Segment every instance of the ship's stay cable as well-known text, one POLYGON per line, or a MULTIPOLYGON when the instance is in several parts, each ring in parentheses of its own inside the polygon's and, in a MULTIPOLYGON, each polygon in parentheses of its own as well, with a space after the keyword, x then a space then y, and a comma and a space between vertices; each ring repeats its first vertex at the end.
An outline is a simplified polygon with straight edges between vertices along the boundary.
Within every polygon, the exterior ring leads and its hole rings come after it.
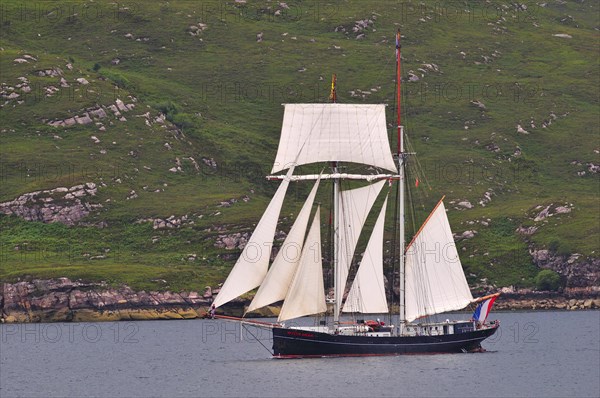
MULTIPOLYGON (((412 170, 414 177, 419 180, 419 184, 424 183, 427 187, 430 192, 432 189, 426 174, 425 173, 417 156, 411 156, 412 162, 408 163, 412 170)), ((405 142, 408 152, 414 154, 415 150, 413 145, 407 134, 405 134, 405 142)), ((427 190, 425 190, 425 195, 427 198, 427 190)))
POLYGON ((251 334, 253 338, 257 341, 272 355, 274 355, 274 352, 269 349, 268 347, 263 344, 261 340, 256 337, 242 322, 242 327, 249 333, 251 334))

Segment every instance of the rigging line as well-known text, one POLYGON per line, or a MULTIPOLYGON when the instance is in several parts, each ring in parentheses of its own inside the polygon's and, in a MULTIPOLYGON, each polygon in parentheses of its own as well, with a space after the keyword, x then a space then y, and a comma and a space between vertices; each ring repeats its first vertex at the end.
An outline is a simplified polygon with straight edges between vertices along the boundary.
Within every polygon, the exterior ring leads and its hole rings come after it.
MULTIPOLYGON (((389 66, 391 63, 393 59, 394 63, 396 59, 395 55, 393 56, 390 55, 386 57, 387 61, 380 69, 380 71, 378 75, 376 75, 375 81, 379 80, 384 74, 388 74, 390 69, 389 66)), ((390 52, 386 50, 386 54, 390 52)))
MULTIPOLYGON (((414 203, 412 195, 412 189, 411 184, 406 184, 407 189, 406 190, 408 198, 408 212, 411 218, 412 228, 413 230, 411 236, 411 241, 414 234, 414 230, 416 229, 414 217, 414 203)), ((408 166, 405 170, 405 181, 408 176, 408 166)), ((406 269, 410 265, 408 261, 406 261, 405 270, 405 276, 406 274, 406 269)), ((401 255, 407 251, 405 247, 401 249, 401 255)), ((417 301, 419 296, 421 294, 417 295, 417 301)), ((406 281, 406 275, 405 278, 406 281)), ((406 293, 406 288, 405 291, 406 293)))
MULTIPOLYGON (((431 186, 428 179, 426 174, 423 170, 423 168, 419 160, 416 156, 413 156, 414 160, 414 164, 413 166, 415 170, 415 175, 421 179, 421 176, 423 181, 426 185, 431 191, 431 186)), ((405 140, 410 153, 415 153, 414 147, 411 140, 408 137, 408 135, 406 135, 405 140)), ((425 191, 425 195, 427 196, 427 191, 425 191)))
MULTIPOLYGON (((415 202, 413 198, 413 189, 411 185, 412 184, 407 184, 407 188, 409 207, 410 211, 409 211, 411 218, 412 229, 413 235, 412 233, 413 237, 417 229, 417 222, 416 224, 414 205, 415 202)), ((405 175, 408 176, 408 173, 405 175)))
MULTIPOLYGON (((396 61, 396 57, 395 54, 387 56, 383 56, 384 60, 388 60, 384 63, 381 63, 382 67, 381 67, 379 72, 376 76, 375 74, 375 79, 372 80, 376 82, 380 81, 383 75, 389 73, 389 66, 391 63, 396 61)), ((363 54, 369 57, 370 57, 374 54, 368 53, 366 49, 365 51, 358 51, 357 54, 361 55, 363 54)), ((385 53, 385 54, 389 54, 390 53, 386 48, 385 53)), ((385 86, 388 84, 383 84, 381 86, 385 86)), ((384 98, 386 97, 385 95, 384 98)))
POLYGON ((268 347, 263 344, 261 340, 256 337, 244 324, 241 324, 244 329, 254 337, 256 341, 257 341, 272 355, 274 355, 274 352, 269 349, 268 347))
MULTIPOLYGON (((389 70, 389 66, 393 60, 395 62, 396 58, 395 54, 393 55, 394 56, 390 55, 384 57, 387 61, 386 63, 382 65, 379 72, 375 77, 374 81, 378 81, 384 74, 388 74, 390 69, 389 70)), ((364 53, 359 51, 359 54, 363 54, 367 55, 367 51, 365 49, 364 53)), ((390 52, 386 48, 385 53, 386 54, 390 54, 390 52)), ((368 55, 371 56, 372 54, 368 55)))

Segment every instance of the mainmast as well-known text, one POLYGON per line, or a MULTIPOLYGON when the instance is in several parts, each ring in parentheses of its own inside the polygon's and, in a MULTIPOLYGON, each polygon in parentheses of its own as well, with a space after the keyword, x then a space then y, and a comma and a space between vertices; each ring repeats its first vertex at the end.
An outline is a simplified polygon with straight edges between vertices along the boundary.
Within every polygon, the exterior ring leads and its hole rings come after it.
MULTIPOLYGON (((342 292, 341 297, 338 297, 338 287, 343 283, 341 280, 341 274, 339 268, 339 216, 339 193, 340 179, 336 177, 333 181, 333 238, 332 242, 333 246, 333 256, 332 260, 334 271, 334 324, 339 324, 339 315, 341 311, 341 305, 343 294, 343 289, 342 292)), ((336 84, 336 75, 333 73, 329 99, 331 103, 337 103, 336 84)), ((338 162, 332 162, 332 173, 338 173, 338 162)))
POLYGON ((405 156, 403 145, 403 127, 401 124, 401 36, 399 28, 396 34, 396 66, 397 96, 396 100, 397 118, 397 153, 399 177, 399 230, 400 252, 399 261, 400 285, 400 308, 399 319, 400 333, 403 332, 406 316, 405 301, 405 208, 404 204, 405 184, 405 156))

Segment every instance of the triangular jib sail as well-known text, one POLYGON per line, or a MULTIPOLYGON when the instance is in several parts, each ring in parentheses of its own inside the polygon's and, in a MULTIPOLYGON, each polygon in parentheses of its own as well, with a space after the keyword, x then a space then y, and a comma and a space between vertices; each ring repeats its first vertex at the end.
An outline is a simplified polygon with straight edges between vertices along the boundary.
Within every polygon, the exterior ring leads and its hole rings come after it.
POLYGON ((294 165, 289 170, 286 177, 282 182, 268 206, 266 210, 228 277, 214 301, 216 308, 247 292, 259 286, 267 274, 269 261, 278 219, 291 176, 294 170, 294 165))
POLYGON ((443 202, 441 200, 408 246, 406 252, 405 279, 405 302, 406 320, 410 322, 420 317, 464 308, 473 300, 455 245, 443 202))
POLYGON ((385 291, 383 268, 383 254, 384 222, 387 203, 387 197, 386 197, 368 243, 356 276, 353 283, 343 308, 342 312, 375 313, 387 313, 388 309, 385 291))
POLYGON ((299 263, 307 227, 309 222, 311 209, 318 189, 320 180, 317 180, 288 234, 264 280, 246 311, 249 312, 284 299, 287 293, 296 270, 299 263))
POLYGON ((318 206, 301 254, 300 262, 292 281, 290 288, 282 306, 278 321, 283 321, 307 315, 322 313, 327 310, 325 295, 322 265, 321 250, 320 227, 320 206, 318 206))

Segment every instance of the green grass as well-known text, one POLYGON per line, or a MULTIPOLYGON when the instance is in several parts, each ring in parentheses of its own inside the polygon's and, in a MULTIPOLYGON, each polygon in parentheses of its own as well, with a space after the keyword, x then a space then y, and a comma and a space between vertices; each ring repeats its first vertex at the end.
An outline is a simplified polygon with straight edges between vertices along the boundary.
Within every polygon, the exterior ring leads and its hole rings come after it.
MULTIPOLYGON (((0 201, 11 200, 23 193, 87 182, 104 183, 93 200, 104 207, 84 220, 89 223, 108 222, 108 228, 43 225, 0 216, 2 254, 0 280, 60 276, 123 283, 146 289, 197 289, 222 281, 233 261, 219 258, 225 252, 214 248, 215 227, 224 226, 234 232, 256 223, 277 185, 264 180, 274 159, 285 102, 326 102, 331 73, 337 73, 339 102, 388 103, 388 120, 394 118, 394 33, 399 26, 403 34, 403 72, 417 71, 425 63, 436 63, 441 72, 429 72, 418 82, 404 82, 403 123, 422 165, 421 186, 412 193, 420 203, 414 216, 420 221, 443 194, 455 232, 477 228, 477 237, 459 244, 463 262, 472 282, 485 278, 498 285, 532 286, 537 272, 528 253, 529 244, 542 249, 557 240, 562 251, 598 257, 598 197, 600 190, 598 175, 576 176, 590 162, 599 164, 598 95, 598 3, 569 2, 542 7, 531 2, 527 12, 503 7, 500 22, 478 2, 464 2, 472 12, 452 16, 439 14, 447 3, 415 8, 417 3, 377 1, 287 2, 291 8, 275 18, 273 2, 250 1, 245 5, 187 2, 118 4, 79 2, 41 2, 35 13, 23 12, 22 1, 5 0, 0 27, 0 82, 14 87, 24 75, 34 91, 1 107, 0 156, 1 170, 0 201), (85 109, 114 103, 117 98, 137 104, 122 123, 111 116, 104 120, 105 132, 93 125, 54 129, 44 122, 83 113, 85 109), (147 224, 134 224, 138 219, 188 214, 196 223, 177 230, 155 231, 147 224), (533 223, 536 205, 573 203, 573 212, 533 223), (334 29, 340 25, 351 31, 355 20, 369 18, 375 21, 362 41, 334 29), (474 205, 492 188, 492 202, 459 212, 448 202, 468 199, 474 205), (58 77, 37 76, 37 70, 60 68, 71 87, 61 89, 58 77), (518 226, 540 224, 538 232, 527 240, 513 232, 518 226), (166 127, 145 125, 146 111, 154 118, 162 111, 167 117, 166 127), (13 248, 24 245, 34 250, 52 253, 34 260, 13 248), (226 208, 217 207, 221 201, 248 195, 252 199, 226 208), (350 90, 379 88, 365 99, 350 97, 350 90), (203 21, 209 27, 197 36, 189 35, 189 26, 203 21), (200 159, 213 157, 219 166, 212 171, 200 159), (18 64, 12 60, 30 54, 38 61, 18 64), (59 86, 59 93, 46 98, 43 87, 59 86), (488 109, 483 113, 469 102, 480 99, 488 109), (491 218, 489 228, 467 222, 491 218), (170 173, 178 157, 184 173, 170 173), (558 117, 546 128, 540 127, 553 113, 558 117), (91 83, 83 87, 74 80, 84 76, 91 83), (530 134, 516 134, 516 124, 521 124, 530 134), (202 167, 198 173, 187 157, 193 157, 202 167), (490 143, 501 147, 497 153, 485 149, 490 143), (188 253, 198 253, 196 262, 187 262, 188 253), (553 36, 558 33, 571 34, 572 40, 553 36), (125 200, 132 189, 140 197, 125 200), (512 155, 518 145, 523 154, 517 158, 512 155), (263 32, 263 42, 256 42, 257 33, 263 32), (95 255, 106 255, 104 259, 88 260, 95 255), (561 21, 569 14, 576 22, 561 21), (92 134, 102 141, 94 145, 92 134)), ((296 213, 309 186, 298 186, 283 214, 296 213)), ((318 200, 327 203, 328 192, 321 190, 318 200)))

